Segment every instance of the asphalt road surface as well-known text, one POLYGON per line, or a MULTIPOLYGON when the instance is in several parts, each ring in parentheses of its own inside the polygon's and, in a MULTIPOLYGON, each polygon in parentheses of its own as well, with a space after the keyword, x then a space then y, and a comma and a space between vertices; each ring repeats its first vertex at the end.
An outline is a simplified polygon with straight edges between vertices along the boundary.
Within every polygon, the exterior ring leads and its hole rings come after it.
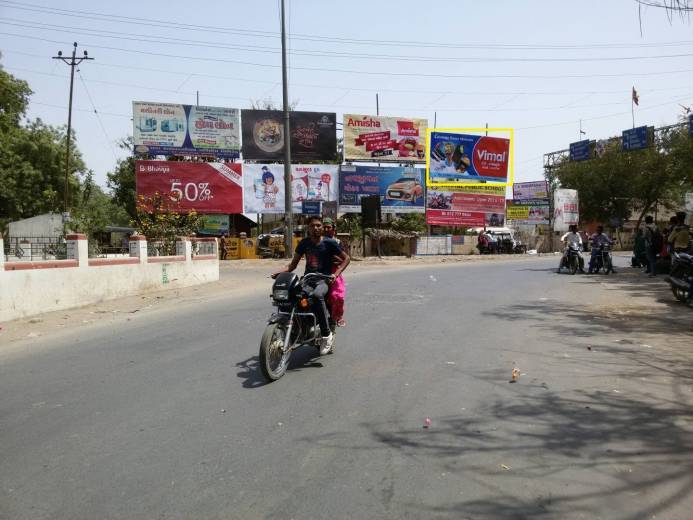
POLYGON ((16 520, 140 519, 542 518, 689 519, 693 508, 693 349, 690 333, 676 325, 691 319, 691 312, 670 302, 658 281, 623 272, 611 277, 555 275, 556 258, 515 262, 417 266, 348 276, 347 327, 339 330, 335 354, 320 358, 312 347, 295 352, 289 373, 277 383, 265 384, 257 365, 259 340, 270 311, 269 287, 254 294, 171 308, 130 321, 110 322, 27 340, 10 356, 0 357, 0 518, 16 520), (519 381, 509 384, 513 367, 520 369, 519 381))

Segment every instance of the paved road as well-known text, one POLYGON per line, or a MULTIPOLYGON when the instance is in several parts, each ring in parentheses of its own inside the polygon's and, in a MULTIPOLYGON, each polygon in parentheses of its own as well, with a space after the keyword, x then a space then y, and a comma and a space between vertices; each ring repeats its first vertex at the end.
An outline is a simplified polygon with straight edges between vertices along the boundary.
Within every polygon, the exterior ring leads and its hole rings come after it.
POLYGON ((204 302, 127 321, 27 341, 25 353, 5 358, 0 366, 0 519, 132 519, 515 518, 689 519, 693 504, 693 366, 685 332, 669 342, 664 332, 679 320, 648 279, 645 287, 629 279, 553 275, 556 258, 531 262, 428 266, 354 275, 348 281, 348 327, 340 331, 335 354, 320 359, 310 347, 295 353, 291 370, 281 381, 265 385, 257 367, 257 346, 270 306, 266 293, 204 302), (508 383, 514 365, 522 371, 518 383, 508 383), (421 428, 427 416, 433 420, 430 429, 421 428))

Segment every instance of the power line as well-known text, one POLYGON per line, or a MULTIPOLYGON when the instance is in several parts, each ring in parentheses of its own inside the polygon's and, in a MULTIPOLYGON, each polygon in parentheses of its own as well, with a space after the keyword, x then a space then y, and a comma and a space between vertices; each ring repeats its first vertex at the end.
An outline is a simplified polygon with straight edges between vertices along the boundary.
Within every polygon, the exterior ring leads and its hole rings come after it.
MULTIPOLYGON (((321 35, 296 33, 292 37, 296 40, 317 42, 321 44, 328 42, 353 45, 383 45, 396 46, 463 49, 540 50, 598 49, 611 48, 641 48, 686 45, 693 43, 692 41, 631 44, 611 43, 577 44, 496 44, 490 43, 470 44, 434 43, 429 41, 399 40, 385 40, 357 38, 349 38, 321 35)), ((193 24, 101 13, 91 11, 63 9, 7 0, 0 0, 0 4, 4 4, 8 8, 39 13, 117 23, 124 23, 149 27, 172 28, 192 31, 215 32, 225 34, 234 34, 257 37, 280 39, 280 32, 193 24)))
POLYGON ((114 148, 112 142, 96 108, 95 104, 80 70, 77 69, 78 74, 83 85, 88 98, 92 106, 94 113, 104 135, 107 143, 112 153, 115 160, 117 161, 118 158, 114 148))

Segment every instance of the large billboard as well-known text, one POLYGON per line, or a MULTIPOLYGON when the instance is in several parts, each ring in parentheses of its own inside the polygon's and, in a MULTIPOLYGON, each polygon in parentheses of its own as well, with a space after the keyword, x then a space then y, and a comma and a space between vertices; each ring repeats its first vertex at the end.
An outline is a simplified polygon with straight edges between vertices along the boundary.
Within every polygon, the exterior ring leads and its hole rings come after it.
MULTIPOLYGON (((291 111, 290 116, 290 128, 291 136, 290 147, 292 160, 299 161, 331 161, 336 159, 337 153, 336 124, 336 113, 291 111)), ((279 161, 284 159, 284 137, 283 112, 275 110, 242 110, 243 159, 248 160, 271 161, 279 161)))
POLYGON ((424 185, 424 169, 411 167, 343 166, 340 171, 340 187, 339 208, 340 212, 361 212, 361 198, 365 196, 378 195, 381 200, 381 213, 409 213, 416 212, 421 213, 425 212, 424 201, 425 190, 424 185))
POLYGON ((344 114, 343 124, 344 146, 344 161, 413 162, 425 162, 425 144, 428 119, 421 119, 364 115, 344 114))
POLYGON ((577 190, 569 189, 557 189, 554 193, 554 231, 568 231, 570 225, 577 225, 579 221, 579 202, 577 190))
POLYGON ((426 222, 431 225, 477 227, 489 226, 494 227, 504 226, 505 216, 505 186, 483 186, 445 187, 437 188, 429 186, 426 197, 426 222))
MULTIPOLYGON (((249 213, 272 213, 276 214, 285 212, 285 200, 284 165, 276 163, 268 164, 247 164, 243 165, 244 189, 244 212, 249 213)), ((319 202, 338 201, 338 165, 297 164, 292 166, 292 199, 294 212, 299 213, 303 212, 304 202, 319 202)))
POLYGON ((550 208, 548 198, 544 201, 538 200, 515 200, 507 202, 506 211, 506 216, 507 220, 511 220, 517 224, 544 225, 549 224, 550 214, 550 208))
POLYGON ((136 161, 136 193, 149 198, 156 193, 168 194, 172 201, 176 201, 179 208, 183 211, 193 210, 203 214, 220 214, 243 213, 242 172, 240 163, 221 163, 162 161, 143 161, 136 161))
POLYGON ((548 194, 547 183, 544 179, 543 181, 538 181, 519 183, 513 183, 513 200, 520 200, 545 199, 548 201, 548 194))
POLYGON ((510 149, 510 139, 503 138, 446 132, 431 132, 429 170, 429 183, 471 182, 480 181, 501 182, 506 183, 508 179, 508 172, 510 149))
POLYGON ((238 158, 240 150, 240 110, 233 108, 142 102, 134 101, 133 106, 133 133, 135 153, 141 155, 188 155, 211 156, 222 158, 238 158))

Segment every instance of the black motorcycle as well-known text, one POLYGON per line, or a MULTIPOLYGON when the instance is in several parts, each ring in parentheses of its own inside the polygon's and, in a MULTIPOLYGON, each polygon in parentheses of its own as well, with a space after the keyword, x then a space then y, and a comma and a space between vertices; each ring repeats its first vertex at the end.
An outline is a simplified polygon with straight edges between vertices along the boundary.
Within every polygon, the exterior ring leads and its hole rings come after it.
POLYGON ((592 258, 592 264, 590 267, 590 272, 598 273, 603 269, 604 274, 614 273, 611 252, 611 247, 605 244, 598 246, 596 254, 592 258))
POLYGON ((580 268, 581 252, 580 254, 581 248, 575 243, 569 243, 566 254, 562 257, 561 265, 559 268, 559 274, 562 267, 564 267, 568 269, 573 276, 580 268))
POLYGON ((686 253, 682 253, 672 252, 672 262, 670 274, 667 280, 676 299, 684 303, 693 301, 693 256, 686 253))
MULTIPOLYGON (((313 310, 314 300, 309 282, 318 279, 326 280, 331 277, 318 273, 310 273, 301 278, 293 273, 287 272, 278 274, 272 288, 272 304, 278 308, 270 318, 261 339, 259 355, 261 370, 269 380, 274 381, 282 377, 287 370, 290 356, 292 351, 304 345, 308 345, 320 348, 322 336, 317 317, 313 310)), ((335 333, 335 325, 330 319, 330 327, 335 333)))

